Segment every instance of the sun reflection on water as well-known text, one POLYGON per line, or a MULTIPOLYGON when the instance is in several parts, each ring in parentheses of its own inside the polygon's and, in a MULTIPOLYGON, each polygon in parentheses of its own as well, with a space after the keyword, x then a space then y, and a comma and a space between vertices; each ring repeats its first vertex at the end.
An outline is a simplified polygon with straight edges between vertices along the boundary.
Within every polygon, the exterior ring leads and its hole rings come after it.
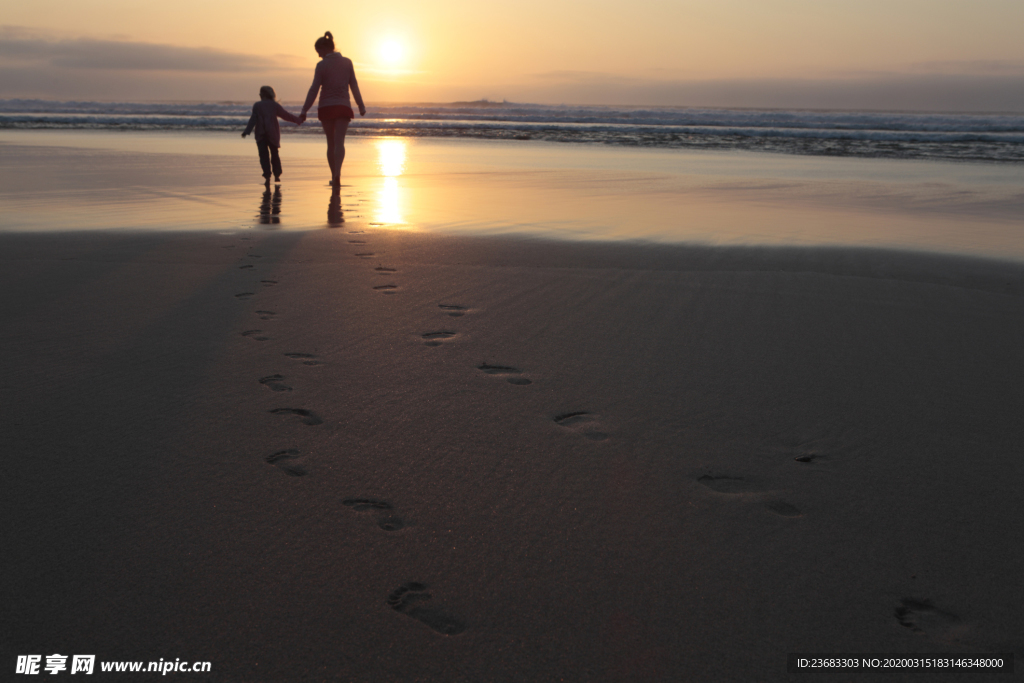
POLYGON ((406 153, 406 142, 401 139, 385 139, 375 141, 378 157, 377 163, 379 172, 383 177, 383 183, 378 193, 378 205, 375 218, 377 223, 398 224, 404 223, 401 204, 401 190, 398 179, 403 173, 405 169, 406 153))

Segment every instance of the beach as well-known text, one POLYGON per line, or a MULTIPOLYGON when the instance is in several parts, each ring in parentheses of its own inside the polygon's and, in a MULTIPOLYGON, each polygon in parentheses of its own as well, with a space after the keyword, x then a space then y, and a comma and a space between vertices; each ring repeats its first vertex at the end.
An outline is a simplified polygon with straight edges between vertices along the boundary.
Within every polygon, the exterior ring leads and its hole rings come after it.
MULTIPOLYGON (((342 190, 332 198, 320 141, 284 140, 284 183, 264 189, 250 142, 236 153, 225 135, 149 137, 111 134, 5 131, 0 140, 5 217, 0 225, 4 355, 2 638, 5 662, 27 654, 95 654, 100 661, 211 661, 211 672, 186 678, 219 681, 786 681, 789 653, 991 654, 1024 653, 1024 513, 1019 492, 1024 465, 1024 245, 1016 167, 904 161, 596 149, 549 143, 410 141, 388 138, 351 141, 342 190)), ((988 680, 984 671, 891 671, 890 680, 988 680)), ((832 672, 811 672, 808 680, 850 680, 832 672)))

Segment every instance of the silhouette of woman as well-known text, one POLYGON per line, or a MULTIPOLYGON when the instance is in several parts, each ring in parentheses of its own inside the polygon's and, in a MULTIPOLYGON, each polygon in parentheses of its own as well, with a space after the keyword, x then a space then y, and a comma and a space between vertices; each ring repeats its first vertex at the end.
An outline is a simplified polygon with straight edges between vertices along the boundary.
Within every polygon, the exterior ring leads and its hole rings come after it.
POLYGON ((361 116, 365 115, 365 109, 354 72, 352 61, 336 51, 332 34, 328 31, 316 41, 314 47, 321 59, 316 67, 314 79, 301 112, 300 119, 304 121, 319 92, 320 96, 317 114, 327 138, 327 156, 332 176, 331 184, 336 187, 340 185, 340 173, 345 155, 344 141, 349 124, 354 116, 349 97, 350 87, 361 116))

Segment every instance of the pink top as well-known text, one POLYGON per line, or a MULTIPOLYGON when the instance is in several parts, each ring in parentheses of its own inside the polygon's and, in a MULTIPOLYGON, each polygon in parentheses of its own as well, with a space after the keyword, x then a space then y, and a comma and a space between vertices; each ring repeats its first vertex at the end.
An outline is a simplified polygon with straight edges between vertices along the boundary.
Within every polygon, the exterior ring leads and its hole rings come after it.
POLYGON ((319 107, 341 105, 351 108, 349 93, 350 86, 356 101, 360 108, 365 108, 361 96, 351 60, 336 52, 330 52, 316 66, 314 79, 302 110, 303 115, 311 108, 319 90, 320 94, 319 107))

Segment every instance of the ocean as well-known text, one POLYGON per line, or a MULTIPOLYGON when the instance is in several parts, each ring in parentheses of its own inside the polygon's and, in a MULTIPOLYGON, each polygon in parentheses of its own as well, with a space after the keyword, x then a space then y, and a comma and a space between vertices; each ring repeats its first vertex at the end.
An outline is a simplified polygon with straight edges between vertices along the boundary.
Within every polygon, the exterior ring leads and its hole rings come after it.
MULTIPOLYGON (((798 155, 1014 163, 1024 163, 1024 115, 891 112, 820 111, 646 107, 560 106, 481 101, 444 104, 413 104, 372 107, 352 124, 349 135, 540 141, 647 148, 756 151, 798 155)), ((241 131, 247 123, 252 103, 140 103, 62 102, 10 99, 0 101, 0 129, 50 129, 165 131, 241 131)), ((296 126, 282 122, 283 133, 293 135, 320 134, 319 125, 296 126)), ((296 114, 302 108, 299 102, 281 103, 296 114)))

